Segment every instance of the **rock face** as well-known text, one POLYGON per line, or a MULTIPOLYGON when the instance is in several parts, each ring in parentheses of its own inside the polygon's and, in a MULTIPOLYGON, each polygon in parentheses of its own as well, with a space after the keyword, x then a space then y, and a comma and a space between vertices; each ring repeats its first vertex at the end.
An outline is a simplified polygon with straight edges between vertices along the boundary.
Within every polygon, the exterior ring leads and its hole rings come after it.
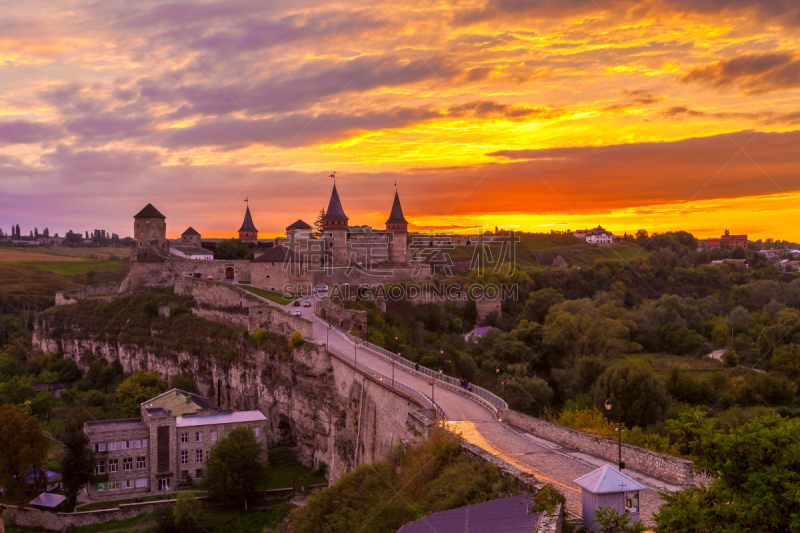
POLYGON ((46 352, 62 352, 64 356, 75 360, 83 371, 89 367, 87 352, 111 362, 118 359, 127 373, 139 370, 156 371, 166 380, 181 372, 189 372, 195 377, 201 394, 219 402, 222 407, 237 410, 260 409, 269 420, 269 438, 271 443, 295 444, 307 463, 318 466, 321 461, 327 465, 331 482, 358 464, 382 459, 392 446, 415 441, 423 437, 409 414, 419 409, 417 404, 363 375, 350 366, 329 354, 324 347, 308 343, 287 353, 274 354, 254 348, 227 366, 220 361, 180 352, 161 357, 138 345, 107 341, 92 341, 92 331, 77 335, 67 327, 56 329, 48 325, 47 314, 38 316, 33 340, 35 346, 46 352))

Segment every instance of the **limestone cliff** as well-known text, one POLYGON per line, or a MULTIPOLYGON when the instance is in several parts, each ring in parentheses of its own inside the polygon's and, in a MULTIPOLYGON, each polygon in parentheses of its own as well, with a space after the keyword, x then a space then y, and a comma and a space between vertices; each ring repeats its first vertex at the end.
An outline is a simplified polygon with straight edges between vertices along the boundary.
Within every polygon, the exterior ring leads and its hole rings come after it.
MULTIPOLYGON (((187 350, 166 350, 137 342, 123 342, 95 332, 85 323, 73 324, 56 310, 38 316, 34 334, 34 345, 46 352, 62 352, 65 357, 74 359, 82 370, 88 369, 87 355, 104 358, 109 362, 118 359, 127 373, 139 370, 156 371, 166 379, 182 372, 189 372, 196 378, 201 394, 218 401, 222 407, 238 410, 259 409, 270 421, 270 443, 294 441, 305 459, 316 466, 322 460, 328 465, 331 479, 335 479, 355 466, 356 447, 358 442, 358 464, 381 459, 392 446, 404 441, 414 440, 419 434, 408 414, 420 408, 414 403, 356 372, 353 368, 333 357, 323 347, 308 343, 294 350, 272 344, 269 349, 260 349, 253 343, 237 343, 235 358, 214 357, 187 350)), ((80 305, 104 305, 82 302, 69 308, 74 309, 80 305)), ((164 335, 163 331, 152 329, 153 335, 164 335)))

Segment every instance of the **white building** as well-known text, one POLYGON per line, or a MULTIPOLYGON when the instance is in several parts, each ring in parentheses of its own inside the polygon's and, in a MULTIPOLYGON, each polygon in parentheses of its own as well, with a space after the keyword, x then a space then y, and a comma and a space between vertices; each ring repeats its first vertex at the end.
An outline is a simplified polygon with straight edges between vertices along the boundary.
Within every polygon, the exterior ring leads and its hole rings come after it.
POLYGON ((203 260, 213 260, 214 258, 213 253, 201 247, 190 245, 172 245, 169 250, 171 254, 188 259, 203 260))
POLYGON ((613 237, 612 233, 604 229, 600 225, 597 228, 587 231, 585 235, 585 241, 588 243, 601 244, 599 245, 611 244, 613 241, 613 237))

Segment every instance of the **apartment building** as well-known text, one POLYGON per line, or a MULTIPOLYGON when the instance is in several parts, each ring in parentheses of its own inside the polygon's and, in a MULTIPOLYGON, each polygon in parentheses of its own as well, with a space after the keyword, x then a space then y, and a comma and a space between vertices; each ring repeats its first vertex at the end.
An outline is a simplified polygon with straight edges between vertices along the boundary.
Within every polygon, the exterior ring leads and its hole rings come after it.
POLYGON ((232 412, 220 409, 210 399, 177 389, 173 389, 141 404, 141 418, 85 422, 84 432, 88 435, 95 459, 95 470, 93 478, 87 489, 88 496, 93 499, 128 498, 155 492, 176 491, 178 483, 197 484, 202 480, 204 465, 214 444, 232 429, 238 427, 251 427, 266 451, 266 417, 259 411, 232 412))

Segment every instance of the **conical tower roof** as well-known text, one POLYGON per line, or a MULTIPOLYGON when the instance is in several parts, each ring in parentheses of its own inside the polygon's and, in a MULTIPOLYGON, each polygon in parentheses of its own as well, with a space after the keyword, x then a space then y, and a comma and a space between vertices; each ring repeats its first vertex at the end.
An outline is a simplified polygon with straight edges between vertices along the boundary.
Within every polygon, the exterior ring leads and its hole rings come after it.
POLYGON ((389 218, 386 222, 386 224, 408 224, 404 217, 402 209, 397 191, 396 192, 393 204, 389 218))
POLYGON ((242 225, 238 231, 241 232, 256 232, 258 231, 254 225, 248 205, 246 211, 244 219, 242 225))
POLYGON ((334 184, 327 211, 322 220, 349 220, 343 210, 335 184, 334 184))

